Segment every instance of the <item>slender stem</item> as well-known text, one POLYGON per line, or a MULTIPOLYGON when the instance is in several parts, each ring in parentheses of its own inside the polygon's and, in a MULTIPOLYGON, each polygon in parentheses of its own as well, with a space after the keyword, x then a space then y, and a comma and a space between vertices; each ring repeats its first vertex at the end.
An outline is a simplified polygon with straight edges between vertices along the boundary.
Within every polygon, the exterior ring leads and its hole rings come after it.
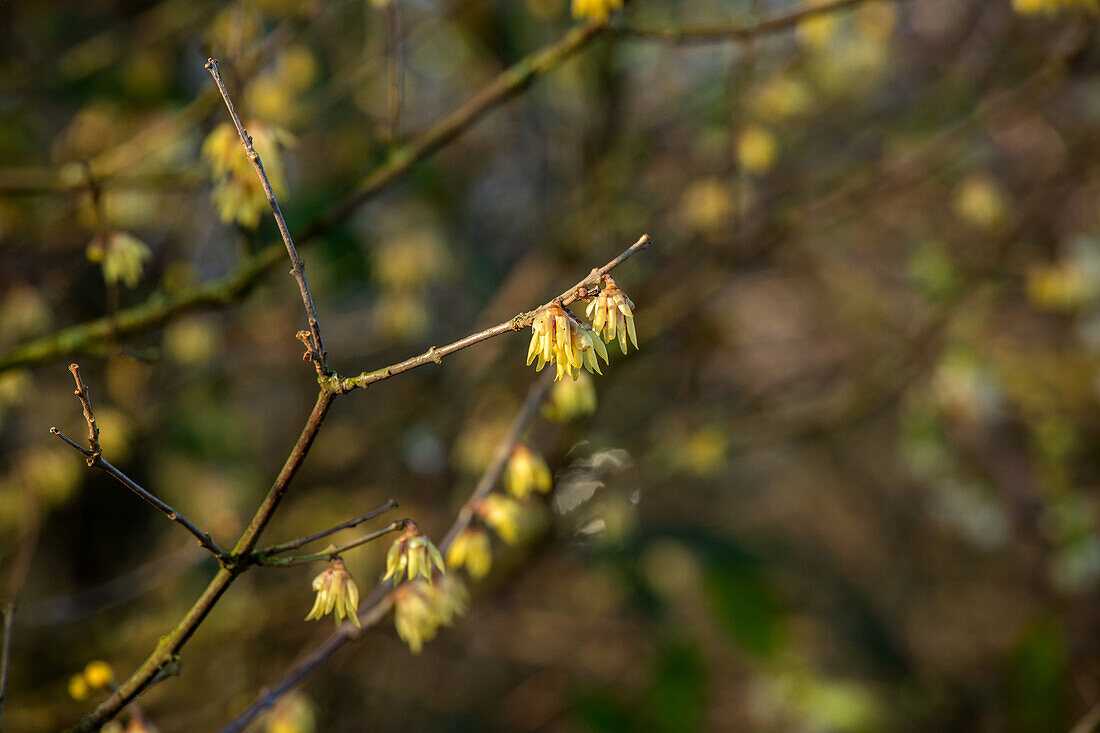
POLYGON ((163 513, 171 520, 181 525, 194 536, 202 547, 210 552, 223 564, 228 560, 227 554, 208 534, 199 529, 181 513, 139 485, 111 463, 102 457, 99 442, 99 431, 91 404, 88 389, 80 375, 78 364, 72 363, 69 367, 76 384, 75 394, 81 402, 83 412, 89 431, 89 449, 85 449, 62 433, 57 427, 51 427, 50 432, 63 440, 84 455, 88 466, 101 468, 145 501, 163 513))
MULTIPOLYGON (((671 28, 647 29, 630 26, 615 26, 610 30, 623 36, 644 40, 650 40, 676 44, 723 42, 745 40, 789 29, 804 21, 820 15, 829 14, 870 2, 883 2, 888 0, 833 0, 812 5, 807 5, 791 12, 755 22, 701 26, 693 28, 671 28)), ((905 0, 889 0, 893 2, 902 2, 905 0)))
POLYGON ((300 548, 305 545, 343 530, 351 528, 400 506, 396 500, 390 499, 382 506, 367 513, 322 531, 269 547, 255 554, 261 556, 269 556, 300 548))
POLYGON ((88 439, 90 452, 88 461, 92 460, 91 456, 98 456, 100 452, 99 439, 99 431, 90 401, 89 392, 79 373, 79 365, 71 362, 69 369, 74 378, 76 386, 75 394, 81 402, 83 412, 89 431, 88 439))
POLYGON ((2 611, 4 619, 3 636, 0 648, 0 718, 1 720, 6 698, 6 688, 10 663, 11 646, 14 624, 15 604, 13 600, 4 604, 2 611))
MULTIPOLYGON (((263 712, 273 706, 284 695, 295 687, 347 643, 358 638, 367 629, 379 623, 392 609, 391 584, 379 583, 364 600, 358 615, 360 627, 346 622, 301 661, 289 670, 279 683, 263 690, 257 700, 224 728, 221 733, 240 733, 263 712)), ((508 459, 548 393, 553 381, 551 373, 547 373, 530 389, 524 403, 498 448, 491 463, 482 476, 439 546, 444 553, 454 539, 469 523, 473 515, 473 505, 489 493, 499 480, 507 464, 508 459)))
MULTIPOLYGON (((319 379, 323 388, 342 393, 367 386, 428 363, 441 363, 443 357, 493 337, 512 331, 517 331, 530 326, 538 309, 515 315, 507 321, 470 335, 449 344, 439 347, 434 346, 419 355, 377 370, 362 373, 354 377, 342 378, 335 374, 319 379)), ((551 301, 559 301, 563 307, 567 307, 599 282, 600 278, 641 250, 646 248, 650 241, 648 235, 642 235, 636 242, 602 267, 593 269, 586 277, 551 301)))
POLYGON ((264 553, 258 553, 253 556, 253 563, 269 567, 286 567, 325 560, 329 561, 345 552, 396 531, 404 529, 410 520, 397 520, 383 528, 370 533, 343 545, 312 554, 285 558, 271 557, 264 553))
POLYGON ((292 265, 291 272, 298 284, 306 313, 313 341, 311 355, 318 373, 323 375, 328 373, 326 352, 313 301, 305 274, 305 263, 298 254, 286 223, 259 155, 253 147, 252 139, 247 133, 239 117, 219 72, 217 60, 209 57, 205 65, 214 80, 224 101, 241 140, 247 156, 256 171, 272 211, 292 265))
MULTIPOLYGON (((227 567, 223 566, 181 621, 161 640, 139 668, 91 713, 85 716, 78 725, 78 731, 96 731, 145 690, 163 678, 179 672, 179 652, 235 578, 249 566, 245 562, 236 562, 227 567)), ((232 558, 240 558, 251 551, 308 452, 334 397, 333 393, 323 390, 318 396, 307 422, 270 490, 234 549, 232 558)))

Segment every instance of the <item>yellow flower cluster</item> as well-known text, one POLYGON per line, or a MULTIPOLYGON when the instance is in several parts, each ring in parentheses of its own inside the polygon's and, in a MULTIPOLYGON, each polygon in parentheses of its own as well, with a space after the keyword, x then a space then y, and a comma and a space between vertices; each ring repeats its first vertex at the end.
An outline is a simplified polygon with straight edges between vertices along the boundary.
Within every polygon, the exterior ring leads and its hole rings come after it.
POLYGON ((130 288, 136 287, 142 275, 144 263, 150 259, 152 255, 147 245, 129 233, 115 231, 103 237, 96 237, 87 249, 87 256, 90 261, 100 263, 106 284, 112 285, 120 281, 130 288))
POLYGON ((589 303, 586 313, 591 320, 594 331, 609 343, 617 337, 622 353, 627 354, 627 340, 628 334, 631 343, 638 349, 633 310, 634 304, 616 284, 610 275, 603 275, 603 288, 597 297, 589 303))
POLYGON ((97 660, 88 663, 82 672, 72 676, 68 684, 68 690, 71 697, 75 700, 84 700, 92 690, 110 688, 114 683, 113 669, 106 661, 97 660))
POLYGON ((572 13, 574 17, 579 19, 586 18, 599 21, 606 21, 609 17, 611 11, 622 8, 622 0, 572 0, 572 13))
POLYGON ((555 363, 557 370, 556 381, 566 375, 575 378, 574 370, 579 370, 582 365, 591 372, 602 374, 597 359, 598 355, 608 362, 607 350, 591 327, 582 323, 556 301, 539 310, 532 323, 532 334, 527 360, 528 365, 537 360, 536 371, 541 371, 547 363, 555 363))
POLYGON ((515 447, 507 466, 504 481, 506 487, 510 493, 520 499, 524 498, 533 491, 544 493, 550 492, 551 486, 551 476, 549 468, 544 460, 524 445, 520 444, 515 447))
POLYGON ((399 636, 415 655, 422 650, 424 642, 432 640, 440 626, 450 626, 456 618, 464 614, 468 604, 468 592, 464 584, 455 575, 447 575, 434 585, 419 581, 404 584, 393 591, 394 615, 395 628, 399 636))
POLYGON ((398 584, 405 574, 410 582, 421 575, 432 585, 435 566, 442 573, 447 572, 443 558, 436 546, 418 530, 414 522, 408 521, 404 535, 393 543, 387 555, 387 568, 383 580, 393 579, 394 586, 398 584))
POLYGON ((471 578, 477 580, 485 577, 489 573, 492 563, 492 555, 489 535, 480 527, 470 526, 458 534, 454 541, 448 549, 446 558, 448 566, 453 569, 465 567, 471 578))
POLYGON ((1096 0, 1012 0, 1013 9, 1018 13, 1024 15, 1053 14, 1063 10, 1069 10, 1077 8, 1083 8, 1095 12, 1100 6, 1096 0))
MULTIPOLYGON (((244 227, 255 228, 259 225, 261 213, 268 204, 261 183, 245 153, 235 126, 228 121, 217 126, 208 136, 202 146, 202 154, 211 170, 215 184, 212 197, 218 209, 220 218, 226 225, 235 221, 244 227)), ((286 189, 285 175, 280 154, 280 145, 286 146, 291 139, 285 131, 254 122, 247 129, 253 141, 253 146, 260 155, 269 181, 277 195, 286 189)))
POLYGON ((314 605, 304 620, 319 619, 330 612, 334 612, 334 621, 338 626, 346 615, 359 627, 357 612, 359 598, 359 591, 343 560, 337 557, 332 560, 330 567, 325 570, 314 578, 312 586, 317 595, 314 605))

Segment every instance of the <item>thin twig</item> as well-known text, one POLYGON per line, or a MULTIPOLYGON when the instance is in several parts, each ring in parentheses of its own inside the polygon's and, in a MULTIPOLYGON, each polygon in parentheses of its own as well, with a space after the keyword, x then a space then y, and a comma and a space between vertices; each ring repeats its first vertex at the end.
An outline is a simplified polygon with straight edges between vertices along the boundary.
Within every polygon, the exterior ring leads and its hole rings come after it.
POLYGON ((10 660, 11 646, 14 624, 15 604, 13 600, 4 604, 2 611, 4 619, 3 634, 0 650, 0 718, 1 720, 6 698, 6 689, 10 660))
POLYGON ((355 527, 362 523, 398 507, 399 503, 391 498, 383 505, 367 513, 322 531, 269 547, 256 553, 257 555, 268 556, 279 554, 288 551, 298 549, 305 545, 343 530, 355 527))
POLYGON ((404 529, 411 520, 403 519, 395 521, 383 528, 367 534, 353 541, 340 546, 335 546, 320 552, 306 555, 282 558, 276 557, 271 557, 264 553, 258 553, 253 556, 253 562, 258 565, 270 567, 285 567, 325 560, 329 561, 345 552, 396 531, 404 529))
MULTIPOLYGON (((352 377, 342 378, 334 374, 319 380, 323 388, 342 393, 367 386, 429 363, 441 363, 443 357, 488 339, 508 332, 521 330, 530 326, 538 309, 519 314, 504 322, 440 347, 434 346, 419 355, 389 366, 352 377)), ((638 252, 647 247, 650 241, 648 235, 642 235, 636 242, 602 267, 593 269, 585 278, 547 303, 557 300, 565 307, 577 300, 579 296, 598 283, 599 279, 638 252)))
POLYGON ((76 386, 75 394, 81 402, 83 412, 89 431, 88 440, 89 444, 88 461, 89 466, 93 464, 95 459, 101 452, 99 444, 99 431, 90 402, 89 392, 79 373, 79 365, 71 362, 69 369, 74 378, 76 386))
POLYGON ((313 342, 310 356, 319 374, 324 375, 328 373, 326 352, 313 301, 305 274, 305 263, 298 254, 259 155, 253 147, 252 139, 247 133, 239 117, 219 72, 217 60, 209 57, 205 65, 214 80, 224 101, 239 135, 247 156, 256 171, 272 211, 292 265, 291 272, 298 284, 306 313, 313 342))
POLYGON ((704 26, 692 28, 673 28, 647 29, 623 25, 611 27, 612 31, 626 37, 677 44, 741 41, 789 29, 804 21, 820 15, 829 14, 871 2, 901 2, 905 0, 833 0, 828 2, 805 6, 785 14, 753 22, 704 26))
MULTIPOLYGON (((137 670, 92 712, 84 716, 77 728, 81 731, 95 731, 116 716, 119 711, 151 686, 167 676, 178 673, 180 651, 234 580, 250 566, 247 562, 233 562, 228 566, 222 567, 182 619, 158 644, 137 670)), ((321 391, 298 439, 264 500, 232 552, 231 559, 244 558, 251 552, 308 453, 334 398, 333 392, 321 391)))
MULTIPOLYGON (((365 630, 374 626, 387 616, 392 607, 391 584, 379 583, 364 600, 358 615, 359 628, 349 622, 342 625, 303 660, 290 669, 279 683, 263 690, 257 700, 224 728, 220 733, 239 733, 321 665, 345 644, 360 637, 365 630)), ((493 459, 457 516, 456 520, 439 545, 440 552, 445 552, 453 540, 469 523, 473 516, 473 505, 490 493, 500 478, 515 447, 546 397, 553 382, 552 373, 546 373, 530 389, 524 403, 505 436, 499 445, 493 459)))
POLYGON ((189 520, 179 512, 139 485, 102 456, 98 440, 99 432, 90 401, 88 389, 79 374, 79 366, 75 363, 68 366, 76 383, 75 395, 79 398, 89 430, 89 441, 90 449, 85 449, 62 433, 57 427, 51 427, 49 432, 63 440, 84 455, 88 466, 101 468, 145 501, 162 512, 171 520, 181 525, 194 536, 202 547, 210 552, 223 564, 228 560, 227 554, 212 538, 209 534, 200 530, 189 520))

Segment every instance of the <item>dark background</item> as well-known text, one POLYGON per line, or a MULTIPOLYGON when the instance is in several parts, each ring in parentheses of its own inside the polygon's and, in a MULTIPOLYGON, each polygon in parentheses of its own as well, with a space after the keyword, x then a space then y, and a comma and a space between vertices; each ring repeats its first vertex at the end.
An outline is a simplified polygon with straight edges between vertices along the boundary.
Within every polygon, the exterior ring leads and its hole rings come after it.
MULTIPOLYGON (((386 621, 312 675, 298 697, 321 731, 473 730, 1068 731, 1100 697, 1098 426, 1100 419, 1100 59, 1093 16, 1076 8, 1032 15, 1004 0, 870 2, 764 39, 682 46, 611 34, 564 62, 302 250, 334 367, 343 375, 389 364, 541 304, 648 232, 654 244, 614 273, 635 304, 641 351, 614 358, 597 383, 599 411, 564 425, 536 419, 527 441, 549 459, 558 493, 599 487, 573 512, 537 500, 520 549, 496 545, 492 576, 472 585, 471 612, 413 657, 386 621)), ((392 11, 368 2, 193 1, 0 3, 0 353, 65 327, 219 277, 278 236, 267 212, 256 230, 220 222, 201 142, 226 117, 202 63, 215 54, 246 120, 281 128, 286 184, 279 199, 295 232, 382 161, 394 140, 427 127, 527 54, 563 35, 574 22, 563 0, 493 2, 398 0, 404 95, 394 124, 392 11), (129 232, 151 251, 137 286, 108 285, 86 250, 102 232, 129 232), (243 63, 263 47, 266 63, 243 63)), ((194 601, 215 568, 182 532, 47 433, 50 426, 85 435, 65 356, 0 373, 0 560, 5 578, 19 569, 18 548, 35 548, 17 611, 4 730, 55 730, 72 724, 97 700, 72 701, 67 681, 95 658, 127 676, 194 601)), ((240 533, 296 437, 316 390, 293 333, 304 325, 297 291, 282 262, 229 305, 187 314, 78 356, 98 410, 106 457, 228 545, 240 533)), ((393 499, 439 540, 536 374, 523 364, 528 337, 512 333, 339 400, 265 540, 275 542, 325 527, 393 499)), ((231 588, 183 652, 183 673, 140 699, 161 731, 217 730, 332 628, 305 621, 316 567, 250 572, 231 588)), ((615 22, 645 29, 748 22, 794 9, 780 0, 635 0, 615 22)), ((348 566, 365 589, 382 567, 383 542, 347 554, 348 566)))

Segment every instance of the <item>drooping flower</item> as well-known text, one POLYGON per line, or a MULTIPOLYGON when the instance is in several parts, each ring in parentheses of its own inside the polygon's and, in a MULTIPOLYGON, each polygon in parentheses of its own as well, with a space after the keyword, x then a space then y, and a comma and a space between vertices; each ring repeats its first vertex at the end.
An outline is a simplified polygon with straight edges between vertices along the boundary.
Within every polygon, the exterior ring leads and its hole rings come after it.
POLYGON ((477 580, 485 577, 491 569, 492 559, 490 540, 489 535, 480 527, 471 525, 458 534, 448 550, 446 555, 447 565, 454 570, 464 565, 471 578, 477 580))
POLYGON ((592 322, 595 333, 601 336, 609 343, 617 337, 622 353, 627 354, 627 336, 635 348, 639 348, 635 329, 633 312, 634 304, 616 284, 610 275, 603 275, 603 288, 597 297, 589 303, 586 312, 592 322))
MULTIPOLYGON (((262 212, 268 205, 265 193, 258 177, 242 146, 236 127, 232 123, 225 122, 216 127, 207 137, 202 146, 202 155, 210 167, 215 185, 212 197, 218 208, 220 219, 227 224, 235 221, 244 227, 253 228, 258 226, 262 212)), ((246 128, 254 147, 261 157, 265 172, 277 195, 286 189, 285 174, 279 149, 292 143, 292 137, 283 130, 258 123, 252 123, 246 128)))
POLYGON ((509 544, 516 544, 519 539, 519 526, 522 507, 515 499, 499 494, 491 494, 473 505, 473 511, 487 525, 494 530, 503 541, 509 544))
POLYGON ((597 406, 597 397, 594 382, 588 374, 579 373, 576 380, 564 380, 555 382, 548 398, 542 409, 543 415, 546 419, 557 422, 563 422, 577 417, 594 413, 597 406))
POLYGON ((152 253, 146 244, 129 233, 116 231, 102 236, 97 236, 87 248, 87 256, 90 261, 100 263, 104 280, 109 285, 121 282, 130 288, 135 288, 142 276, 144 263, 152 257, 152 253))
POLYGON ((622 0, 572 0, 572 13, 574 17, 579 19, 584 18, 600 21, 606 21, 611 11, 622 8, 622 0))
POLYGON ((335 624, 339 625, 346 615, 359 627, 357 612, 359 598, 359 590, 341 558, 337 557, 332 559, 330 566, 314 578, 312 586, 317 595, 314 605, 305 620, 318 619, 333 611, 335 624))
POLYGON ((522 444, 518 444, 514 449, 511 457, 507 465, 504 481, 506 487, 511 494, 521 500, 533 491, 544 493, 550 492, 551 486, 551 476, 549 468, 544 460, 538 455, 522 444))
POLYGON ((574 370, 579 370, 582 366, 591 372, 602 374, 597 362, 597 355, 608 361, 607 350, 591 327, 580 322, 573 314, 562 307, 557 300, 537 311, 532 324, 532 334, 527 360, 528 365, 537 360, 536 371, 540 371, 548 363, 555 363, 557 370, 556 381, 567 375, 575 379, 574 370))
POLYGON ((422 574, 429 584, 433 583, 434 569, 438 568, 441 573, 446 573, 446 568, 442 555, 433 543, 419 531, 415 523, 407 520, 405 533, 393 543, 387 555, 387 568, 383 580, 393 578, 394 585, 400 583, 404 574, 410 582, 422 574))
POLYGON ((465 613, 468 603, 468 592, 464 584, 455 575, 447 575, 433 586, 419 580, 404 584, 393 591, 395 629, 400 637, 415 655, 422 650, 424 642, 434 639, 439 627, 451 625, 455 619, 465 613))

